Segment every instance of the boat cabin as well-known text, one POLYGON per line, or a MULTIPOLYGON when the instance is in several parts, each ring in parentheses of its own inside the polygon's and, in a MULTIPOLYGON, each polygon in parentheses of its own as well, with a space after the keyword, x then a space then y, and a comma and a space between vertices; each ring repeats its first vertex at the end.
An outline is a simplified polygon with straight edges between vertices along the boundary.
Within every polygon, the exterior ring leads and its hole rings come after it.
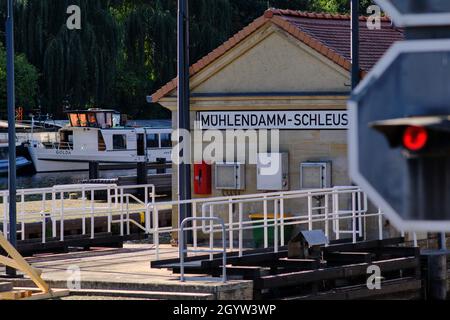
MULTIPOLYGON (((77 110, 66 112, 71 123, 59 130, 57 142, 31 142, 29 152, 35 159, 50 162, 60 161, 71 162, 87 162, 116 163, 159 162, 164 161, 171 162, 171 150, 172 145, 171 136, 172 129, 164 129, 126 126, 126 116, 114 110, 100 109, 90 109, 86 110, 77 110)), ((45 170, 49 170, 50 165, 46 165, 45 170)))
POLYGON ((86 110, 79 110, 71 111, 67 112, 71 127, 86 127, 101 128, 105 129, 112 128, 124 127, 126 122, 125 116, 114 110, 96 109, 90 109, 86 110))

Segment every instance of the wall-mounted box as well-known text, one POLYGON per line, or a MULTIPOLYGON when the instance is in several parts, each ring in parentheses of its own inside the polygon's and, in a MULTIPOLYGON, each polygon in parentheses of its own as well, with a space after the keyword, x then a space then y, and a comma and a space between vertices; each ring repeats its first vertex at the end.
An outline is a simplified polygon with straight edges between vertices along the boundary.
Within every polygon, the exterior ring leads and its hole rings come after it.
POLYGON ((244 164, 238 163, 216 163, 215 168, 215 188, 218 190, 245 190, 245 168, 244 164))
POLYGON ((212 190, 211 181, 212 180, 211 173, 211 165, 204 162, 200 164, 194 164, 194 190, 195 194, 203 195, 207 195, 211 194, 212 190))
POLYGON ((331 162, 305 162, 300 164, 300 189, 315 189, 330 188, 332 185, 332 181, 331 162))
POLYGON ((257 159, 257 190, 272 191, 282 191, 289 190, 289 153, 259 153, 257 159))

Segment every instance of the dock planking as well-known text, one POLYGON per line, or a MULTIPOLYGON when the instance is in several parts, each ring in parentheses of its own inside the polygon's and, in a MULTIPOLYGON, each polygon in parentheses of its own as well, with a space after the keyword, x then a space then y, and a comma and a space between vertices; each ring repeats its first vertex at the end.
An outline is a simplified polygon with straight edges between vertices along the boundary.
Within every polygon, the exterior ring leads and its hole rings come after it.
MULTIPOLYGON (((339 241, 330 243, 330 245, 321 247, 322 259, 298 259, 288 258, 287 247, 279 248, 278 252, 274 253, 272 248, 244 251, 242 256, 231 253, 227 253, 227 273, 234 278, 253 280, 254 286, 254 299, 315 299, 364 299, 368 298, 381 299, 391 296, 398 298, 413 299, 420 297, 421 293, 420 253, 419 249, 403 246, 404 238, 398 238, 370 241, 363 241, 355 243, 339 241), (383 290, 367 290, 368 266, 379 266, 382 276, 383 290)), ((186 263, 185 272, 191 274, 219 276, 221 272, 222 254, 215 254, 211 260, 208 255, 193 257, 186 263)), ((158 268, 169 268, 175 275, 180 271, 179 260, 173 259, 169 261, 153 261, 152 266, 158 268)))

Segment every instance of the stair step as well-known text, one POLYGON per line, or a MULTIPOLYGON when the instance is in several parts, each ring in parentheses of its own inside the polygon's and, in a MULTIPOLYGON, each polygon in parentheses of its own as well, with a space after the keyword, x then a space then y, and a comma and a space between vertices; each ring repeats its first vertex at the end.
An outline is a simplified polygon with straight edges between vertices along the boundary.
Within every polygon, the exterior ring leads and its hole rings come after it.
POLYGON ((13 286, 12 282, 0 282, 0 292, 6 292, 11 291, 13 290, 13 286))
POLYGON ((178 292, 147 291, 123 290, 114 290, 92 289, 76 289, 74 290, 70 290, 70 295, 87 296, 95 296, 118 297, 137 298, 141 298, 159 300, 214 300, 214 294, 204 293, 178 292))

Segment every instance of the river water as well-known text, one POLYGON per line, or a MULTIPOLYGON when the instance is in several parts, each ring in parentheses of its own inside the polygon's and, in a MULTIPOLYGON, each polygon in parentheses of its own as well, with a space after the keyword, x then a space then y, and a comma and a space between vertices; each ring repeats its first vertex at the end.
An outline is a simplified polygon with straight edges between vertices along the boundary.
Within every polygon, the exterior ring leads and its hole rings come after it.
MULTIPOLYGON (((17 189, 30 188, 41 188, 64 184, 75 184, 80 182, 81 180, 89 178, 88 171, 83 171, 79 172, 59 172, 47 173, 25 174, 19 174, 17 178, 17 189)), ((129 170, 102 170, 99 172, 100 178, 108 179, 120 176, 136 176, 136 170, 131 169, 129 170)), ((0 190, 4 190, 8 188, 8 176, 0 176, 0 190)))

